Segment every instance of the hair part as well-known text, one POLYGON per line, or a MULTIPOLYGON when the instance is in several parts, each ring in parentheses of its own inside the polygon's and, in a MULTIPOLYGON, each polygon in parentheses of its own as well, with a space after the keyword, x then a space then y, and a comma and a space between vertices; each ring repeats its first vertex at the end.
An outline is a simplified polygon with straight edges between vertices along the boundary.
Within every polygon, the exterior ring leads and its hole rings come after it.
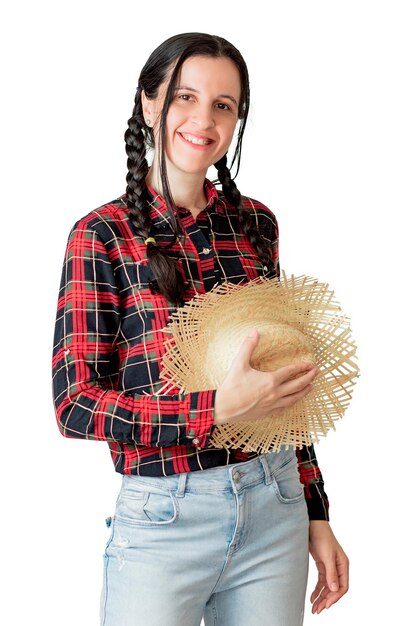
POLYGON ((241 94, 238 109, 238 118, 240 122, 236 146, 230 167, 227 166, 227 153, 214 164, 218 173, 215 183, 220 182, 225 198, 237 208, 239 223, 262 263, 267 266, 267 271, 273 271, 273 265, 271 249, 253 222, 251 212, 243 207, 240 193, 234 181, 240 167, 243 136, 249 111, 250 99, 249 77, 246 64, 239 50, 224 38, 204 33, 192 32, 173 36, 158 46, 150 56, 140 73, 133 111, 124 137, 127 156, 127 175, 126 202, 136 235, 144 239, 152 235, 152 221, 150 217, 150 207, 145 179, 149 169, 147 158, 147 149, 155 149, 155 142, 152 128, 148 127, 144 118, 141 95, 143 90, 148 99, 155 99, 161 86, 172 69, 161 113, 158 152, 160 156, 159 170, 163 196, 169 213, 173 236, 172 241, 163 247, 150 241, 147 245, 148 263, 155 276, 156 283, 152 287, 153 291, 158 291, 176 306, 183 306, 186 287, 182 273, 175 259, 171 258, 167 252, 178 240, 182 234, 182 230, 174 211, 175 205, 169 185, 164 147, 166 142, 166 116, 173 97, 179 73, 185 60, 193 56, 225 57, 231 59, 235 64, 239 72, 241 85, 241 94), (236 160, 237 164, 235 175, 232 179, 231 170, 236 160))

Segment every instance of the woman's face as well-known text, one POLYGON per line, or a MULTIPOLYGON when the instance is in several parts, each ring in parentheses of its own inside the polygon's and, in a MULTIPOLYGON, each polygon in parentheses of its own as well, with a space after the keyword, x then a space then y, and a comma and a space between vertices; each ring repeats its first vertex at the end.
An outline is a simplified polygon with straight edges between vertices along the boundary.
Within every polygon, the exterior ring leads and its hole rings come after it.
MULTIPOLYGON (((208 167, 221 158, 227 151, 232 141, 238 118, 238 108, 241 90, 239 71, 231 59, 200 56, 194 56, 186 59, 179 73, 175 93, 168 110, 166 124, 166 155, 168 174, 174 169, 185 173, 206 174, 208 167)), ((160 87, 157 98, 149 101, 142 92, 142 100, 145 119, 150 118, 154 133, 156 150, 155 156, 158 160, 159 130, 160 117, 169 77, 160 87)))

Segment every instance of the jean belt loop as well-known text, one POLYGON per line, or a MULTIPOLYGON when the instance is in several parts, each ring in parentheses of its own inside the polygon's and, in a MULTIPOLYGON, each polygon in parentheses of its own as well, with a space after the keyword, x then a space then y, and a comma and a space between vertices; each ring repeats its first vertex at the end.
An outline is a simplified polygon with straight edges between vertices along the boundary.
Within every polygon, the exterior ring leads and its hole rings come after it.
POLYGON ((270 468, 267 460, 267 456, 266 454, 262 454, 258 457, 262 464, 264 471, 265 484, 268 485, 272 482, 272 477, 270 468))
POLYGON ((179 479, 178 480, 178 484, 176 492, 176 496, 179 497, 184 497, 185 490, 188 473, 186 471, 185 473, 181 473, 178 475, 179 479))

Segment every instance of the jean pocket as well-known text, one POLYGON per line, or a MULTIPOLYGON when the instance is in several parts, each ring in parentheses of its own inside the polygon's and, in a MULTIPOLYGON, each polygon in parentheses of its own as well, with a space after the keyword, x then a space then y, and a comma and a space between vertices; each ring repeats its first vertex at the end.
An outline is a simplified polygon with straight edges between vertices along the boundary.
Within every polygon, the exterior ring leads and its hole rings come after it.
POLYGON ((155 489, 144 486, 142 490, 131 490, 122 488, 118 497, 116 504, 115 516, 119 521, 132 526, 160 526, 174 523, 178 516, 178 504, 173 494, 169 491, 159 491, 155 489))
POLYGON ((281 468, 277 471, 272 473, 272 482, 277 498, 283 503, 289 504, 301 501, 304 497, 304 487, 300 480, 298 469, 296 462, 292 462, 281 468))

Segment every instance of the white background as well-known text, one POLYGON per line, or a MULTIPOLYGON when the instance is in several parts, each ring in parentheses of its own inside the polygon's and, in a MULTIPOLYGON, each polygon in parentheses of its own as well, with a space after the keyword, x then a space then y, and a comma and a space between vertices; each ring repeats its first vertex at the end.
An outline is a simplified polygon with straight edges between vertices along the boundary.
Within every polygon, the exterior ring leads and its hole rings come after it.
MULTIPOLYGON (((351 560, 351 590, 338 604, 316 617, 306 613, 305 625, 411 624, 415 601, 415 519, 410 510, 415 500, 416 379, 414 214, 416 210, 417 123, 415 3, 400 1, 311 1, 275 2, 273 14, 268 2, 166 2, 18 2, 2 13, 1 173, 2 337, 1 571, 4 578, 0 620, 10 626, 34 623, 89 626, 97 624, 103 549, 109 533, 104 519, 112 513, 121 478, 115 473, 106 443, 65 439, 59 434, 52 406, 50 366, 55 309, 64 250, 69 230, 77 219, 125 191, 126 159, 123 136, 132 110, 138 74, 154 47, 178 32, 199 31, 222 35, 235 44, 246 59, 251 79, 252 107, 244 144, 242 168, 236 181, 242 192, 267 204, 279 219, 281 267, 289 273, 311 275, 329 283, 351 320, 362 373, 344 420, 316 448, 331 503, 332 528, 351 560)), ((316 583, 312 562, 307 598, 316 583)))

